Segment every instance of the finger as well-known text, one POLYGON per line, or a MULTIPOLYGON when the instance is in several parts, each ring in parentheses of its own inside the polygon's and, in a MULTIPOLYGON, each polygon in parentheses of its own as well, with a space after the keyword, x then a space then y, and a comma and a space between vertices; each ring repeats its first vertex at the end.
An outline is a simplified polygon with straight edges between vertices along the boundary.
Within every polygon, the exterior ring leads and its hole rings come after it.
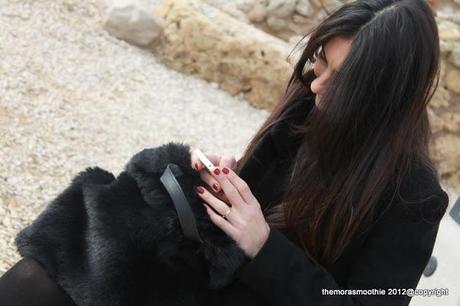
POLYGON ((236 161, 234 156, 228 155, 223 155, 220 160, 220 163, 217 165, 221 168, 226 167, 233 169, 236 167, 236 161))
POLYGON ((232 205, 228 199, 225 194, 222 190, 222 189, 217 193, 214 195, 222 201, 226 203, 231 207, 232 205))
MULTIPOLYGON (((219 215, 223 215, 227 213, 229 209, 232 209, 226 203, 213 196, 211 193, 201 186, 197 186, 197 192, 198 196, 214 209, 219 215), (202 191, 200 194, 200 190, 202 191)), ((233 223, 235 219, 236 215, 235 216, 234 211, 231 211, 227 216, 227 220, 231 223, 233 223)))
POLYGON ((219 184, 215 178, 208 172, 204 170, 203 170, 201 171, 200 172, 200 176, 203 181, 211 188, 215 191, 217 192, 221 191, 220 185, 219 184))
POLYGON ((222 189, 221 188, 219 192, 215 192, 214 190, 210 189, 207 190, 212 193, 214 197, 215 197, 224 202, 230 207, 233 205, 229 202, 229 201, 222 189))
POLYGON ((248 184, 235 173, 232 169, 226 168, 226 170, 222 169, 222 175, 226 177, 227 179, 238 192, 245 203, 251 204, 252 203, 258 203, 258 202, 254 196, 248 184), (224 173, 227 172, 229 173, 224 173))
POLYGON ((235 240, 236 234, 236 228, 229 222, 217 213, 205 203, 203 203, 210 218, 213 223, 224 231, 227 235, 231 237, 235 240))
POLYGON ((199 171, 203 168, 203 166, 196 154, 192 153, 191 156, 191 167, 196 170, 199 171))
POLYGON ((244 200, 239 193, 239 192, 234 185, 230 182, 225 174, 217 167, 216 167, 212 173, 214 178, 217 180, 220 186, 224 192, 230 203, 234 206, 240 207, 244 204, 244 200))

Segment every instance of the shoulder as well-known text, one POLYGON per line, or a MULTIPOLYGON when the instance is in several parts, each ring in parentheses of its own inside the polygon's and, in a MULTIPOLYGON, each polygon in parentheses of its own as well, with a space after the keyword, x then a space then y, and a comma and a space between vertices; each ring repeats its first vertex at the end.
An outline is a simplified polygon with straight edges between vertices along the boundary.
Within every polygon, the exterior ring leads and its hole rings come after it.
POLYGON ((431 169, 418 163, 414 163, 410 170, 401 178, 400 183, 393 182, 384 194, 379 204, 379 217, 390 218, 394 221, 400 218, 408 221, 417 222, 424 222, 436 224, 441 220, 447 210, 449 199, 448 195, 441 185, 436 173, 431 169))
POLYGON ((440 183, 439 179, 435 170, 418 163, 414 163, 412 168, 403 179, 399 190, 399 194, 397 203, 427 221, 437 222, 442 218, 447 208, 449 200, 448 195, 442 187, 440 183))

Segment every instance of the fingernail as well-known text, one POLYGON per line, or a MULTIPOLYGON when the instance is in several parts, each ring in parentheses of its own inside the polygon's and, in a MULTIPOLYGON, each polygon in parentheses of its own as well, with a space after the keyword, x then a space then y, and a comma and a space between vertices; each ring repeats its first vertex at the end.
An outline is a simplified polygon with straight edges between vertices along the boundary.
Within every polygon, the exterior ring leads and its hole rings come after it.
POLYGON ((218 191, 218 186, 215 184, 212 185, 214 190, 218 191))
POLYGON ((222 169, 222 171, 223 173, 228 174, 229 173, 229 169, 225 167, 222 169))
POLYGON ((198 163, 195 163, 195 169, 198 170, 198 163))
POLYGON ((197 192, 201 194, 204 193, 204 188, 200 187, 202 186, 197 186, 196 189, 197 192))
POLYGON ((219 175, 220 171, 218 168, 215 168, 214 170, 214 174, 219 175))

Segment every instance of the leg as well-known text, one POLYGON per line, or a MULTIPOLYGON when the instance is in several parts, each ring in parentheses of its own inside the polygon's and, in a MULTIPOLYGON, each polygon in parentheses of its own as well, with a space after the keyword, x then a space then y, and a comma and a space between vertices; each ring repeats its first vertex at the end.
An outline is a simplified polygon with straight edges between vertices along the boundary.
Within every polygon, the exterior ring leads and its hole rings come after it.
POLYGON ((54 305, 65 306, 75 305, 71 299, 60 286, 53 281, 39 263, 31 258, 23 258, 7 271, 4 275, 0 277, 0 305, 19 306, 50 306, 54 305))

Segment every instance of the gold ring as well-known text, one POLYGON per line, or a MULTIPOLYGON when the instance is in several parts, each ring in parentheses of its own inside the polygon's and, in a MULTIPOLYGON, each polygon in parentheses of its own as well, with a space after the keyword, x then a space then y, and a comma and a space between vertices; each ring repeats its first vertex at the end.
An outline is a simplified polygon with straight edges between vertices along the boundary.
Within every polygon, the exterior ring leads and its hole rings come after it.
POLYGON ((225 219, 227 219, 228 214, 231 212, 231 208, 230 208, 221 216, 225 219))

